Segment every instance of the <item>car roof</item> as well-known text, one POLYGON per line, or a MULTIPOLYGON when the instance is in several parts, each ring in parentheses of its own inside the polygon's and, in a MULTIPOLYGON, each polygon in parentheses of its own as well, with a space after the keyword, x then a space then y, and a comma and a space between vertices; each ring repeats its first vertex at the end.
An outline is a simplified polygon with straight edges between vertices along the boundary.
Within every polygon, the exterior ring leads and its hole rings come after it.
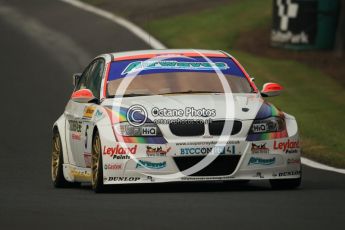
POLYGON ((225 52, 218 50, 207 50, 197 49, 199 50, 193 49, 159 49, 161 50, 156 49, 158 50, 148 50, 132 51, 113 53, 108 53, 112 56, 112 60, 115 61, 128 60, 143 59, 154 58, 152 57, 167 55, 177 55, 189 57, 200 57, 204 56, 209 57, 228 57, 228 56, 225 52))

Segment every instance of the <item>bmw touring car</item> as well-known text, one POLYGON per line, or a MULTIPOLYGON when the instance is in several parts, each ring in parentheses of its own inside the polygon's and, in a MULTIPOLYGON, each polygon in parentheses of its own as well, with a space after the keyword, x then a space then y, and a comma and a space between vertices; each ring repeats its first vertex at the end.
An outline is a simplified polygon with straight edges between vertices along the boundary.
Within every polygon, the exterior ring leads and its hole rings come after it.
POLYGON ((101 191, 108 185, 125 184, 212 181, 235 181, 268 180, 273 188, 297 188, 301 182, 301 167, 298 129, 296 119, 268 102, 264 98, 279 95, 283 88, 278 83, 265 83, 260 91, 253 80, 237 60, 227 52, 208 50, 173 50, 151 50, 111 53, 98 56, 88 65, 82 73, 73 75, 74 89, 64 112, 53 126, 51 171, 53 184, 57 187, 64 187, 72 183, 89 182, 97 193, 101 191))

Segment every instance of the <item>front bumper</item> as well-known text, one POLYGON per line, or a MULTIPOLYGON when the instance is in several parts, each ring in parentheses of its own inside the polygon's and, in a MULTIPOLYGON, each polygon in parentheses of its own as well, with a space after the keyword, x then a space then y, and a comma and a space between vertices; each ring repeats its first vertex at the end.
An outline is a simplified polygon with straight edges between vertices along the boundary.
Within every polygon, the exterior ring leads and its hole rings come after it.
POLYGON ((234 140, 232 139, 225 144, 215 146, 214 142, 203 142, 156 144, 129 143, 123 144, 111 142, 107 143, 103 142, 103 166, 104 184, 151 183, 176 182, 187 181, 214 181, 280 179, 299 178, 301 171, 299 139, 298 135, 286 138, 275 139, 260 141, 249 141, 238 139, 234 140))

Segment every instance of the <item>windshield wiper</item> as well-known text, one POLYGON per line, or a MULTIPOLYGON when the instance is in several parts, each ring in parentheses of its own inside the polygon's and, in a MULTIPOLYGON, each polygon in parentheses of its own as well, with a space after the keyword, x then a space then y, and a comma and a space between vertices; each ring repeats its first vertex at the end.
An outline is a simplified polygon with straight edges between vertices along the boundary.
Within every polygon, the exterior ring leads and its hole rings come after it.
POLYGON ((196 91, 191 90, 187 91, 175 92, 166 93, 158 94, 161 95, 176 94, 190 94, 205 93, 222 93, 224 92, 209 91, 196 91))

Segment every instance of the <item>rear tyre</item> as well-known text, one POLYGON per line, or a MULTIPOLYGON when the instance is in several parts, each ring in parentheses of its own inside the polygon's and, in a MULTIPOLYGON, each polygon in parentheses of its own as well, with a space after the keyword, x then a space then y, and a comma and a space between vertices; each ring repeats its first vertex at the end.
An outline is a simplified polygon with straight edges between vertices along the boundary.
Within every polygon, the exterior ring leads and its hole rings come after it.
POLYGON ((61 141, 60 136, 58 131, 54 131, 52 143, 52 148, 51 169, 51 174, 54 187, 59 188, 63 188, 67 187, 70 183, 64 178, 63 171, 63 154, 61 141))
POLYGON ((270 180, 271 187, 274 189, 293 189, 298 188, 301 184, 301 176, 300 178, 292 179, 276 179, 270 180))
POLYGON ((103 192, 104 190, 103 177, 103 172, 102 168, 103 162, 102 164, 101 148, 101 144, 100 137, 98 131, 96 131, 93 138, 92 145, 92 160, 91 164, 92 170, 92 189, 97 193, 103 192))

